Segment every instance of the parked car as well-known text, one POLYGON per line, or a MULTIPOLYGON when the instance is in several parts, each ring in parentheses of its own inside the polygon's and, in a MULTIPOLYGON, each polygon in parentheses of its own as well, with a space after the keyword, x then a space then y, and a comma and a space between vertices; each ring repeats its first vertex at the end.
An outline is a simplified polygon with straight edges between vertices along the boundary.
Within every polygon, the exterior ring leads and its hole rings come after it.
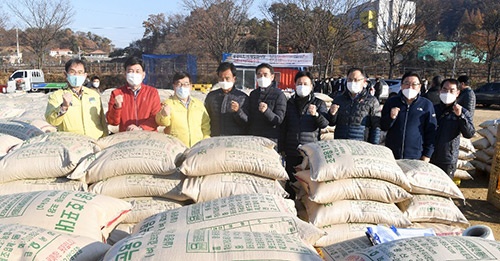
MULTIPOLYGON (((389 97, 389 86, 385 81, 384 79, 380 79, 381 88, 381 92, 379 98, 380 101, 383 102, 389 97)), ((370 78, 371 85, 372 87, 376 84, 376 80, 374 78, 370 78)))
POLYGON ((389 85, 389 93, 388 97, 391 97, 397 95, 401 89, 401 79, 388 79, 384 81, 389 85))
POLYGON ((476 105, 480 104, 485 107, 489 107, 491 105, 500 105, 500 82, 494 82, 492 83, 487 83, 481 86, 474 91, 475 92, 476 100, 476 105))

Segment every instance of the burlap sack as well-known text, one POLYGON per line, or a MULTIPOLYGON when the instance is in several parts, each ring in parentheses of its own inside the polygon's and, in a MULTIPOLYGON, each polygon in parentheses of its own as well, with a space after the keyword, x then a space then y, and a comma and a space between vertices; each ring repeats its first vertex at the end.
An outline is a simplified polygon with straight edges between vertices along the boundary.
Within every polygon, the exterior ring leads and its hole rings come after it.
POLYGON ((491 146, 487 148, 482 150, 485 153, 492 158, 495 156, 495 146, 491 146))
POLYGON ((459 159, 458 161, 457 159, 457 169, 466 170, 474 170, 475 167, 474 166, 470 161, 467 161, 459 159))
POLYGON ((272 147, 276 144, 268 139, 262 137, 250 136, 224 136, 222 137, 214 137, 202 140, 186 151, 186 157, 179 170, 187 176, 201 176, 215 174, 237 172, 248 173, 273 179, 284 180, 289 178, 282 164, 280 156, 272 147))
POLYGON ((411 188, 407 178, 398 166, 395 160, 391 150, 384 146, 371 144, 363 141, 349 140, 331 140, 327 141, 319 141, 299 146, 299 149, 308 155, 311 173, 311 180, 318 182, 351 178, 372 178, 385 180, 398 185, 408 190, 411 188))
POLYGON ((57 190, 55 191, 42 191, 4 195, 0 196, 0 224, 20 224, 40 227, 74 235, 85 236, 97 241, 102 241, 106 239, 109 233, 126 215, 131 210, 131 205, 125 201, 109 197, 86 192, 66 191, 57 190))
POLYGON ((469 162, 478 170, 486 173, 490 173, 491 171, 491 165, 489 165, 485 163, 478 160, 473 160, 469 162))
MULTIPOLYGON (((477 130, 477 133, 488 140, 489 144, 496 144, 496 136, 495 138, 496 133, 496 131, 494 135, 488 128, 483 128, 485 129, 481 129, 477 130)), ((477 149, 479 148, 475 146, 477 149)))
POLYGON ((134 140, 124 141, 109 147, 87 158, 67 177, 71 179, 83 179, 89 184, 104 180, 113 177, 129 174, 139 174, 168 175, 174 173, 176 168, 175 161, 180 155, 170 152, 171 144, 160 140, 149 139, 151 140, 134 140))
POLYGON ((186 230, 179 228, 169 228, 159 231, 134 234, 114 245, 106 254, 103 260, 106 261, 123 259, 128 260, 202 260, 206 261, 227 260, 264 260, 318 261, 322 260, 314 249, 294 236, 276 233, 269 233, 227 230, 186 230))
POLYGON ((2 236, 2 240, 0 240, 0 247, 2 250, 2 260, 72 260, 77 261, 100 260, 111 247, 106 244, 87 237, 76 235, 69 235, 65 233, 55 232, 54 230, 38 227, 19 224, 4 224, 0 223, 0 233, 2 236))
POLYGON ((145 219, 134 228, 134 233, 138 233, 150 231, 156 231, 169 227, 179 227, 187 229, 206 229, 252 231, 263 232, 273 232, 294 235, 299 237, 311 244, 317 241, 320 237, 324 235, 324 232, 313 226, 301 220, 296 217, 297 213, 293 201, 276 196, 265 194, 243 194, 186 206, 161 213, 145 219))
POLYGON ((131 235, 133 229, 136 224, 134 223, 121 223, 117 226, 116 226, 114 230, 110 232, 109 236, 106 243, 112 246, 121 240, 131 235))
POLYGON ((189 200, 190 198, 182 193, 182 186, 185 176, 179 172, 175 172, 174 174, 164 176, 164 175, 129 174, 110 178, 93 184, 89 187, 89 191, 97 194, 101 194, 117 198, 146 197, 161 197, 181 201, 189 200))
POLYGON ((319 248, 318 252, 319 252, 321 257, 326 261, 335 261, 344 260, 345 257, 352 253, 358 252, 373 246, 371 242, 366 235, 351 239, 330 245, 323 247, 319 248))
POLYGON ((245 173, 226 173, 222 174, 214 174, 197 177, 187 177, 182 185, 182 194, 185 194, 196 202, 204 202, 220 198, 228 197, 233 195, 244 194, 250 194, 254 193, 261 194, 270 194, 284 197, 288 195, 279 182, 275 180, 245 173))
POLYGON ((128 214, 123 221, 123 223, 137 223, 151 216, 165 211, 174 209, 182 207, 184 204, 181 202, 164 198, 154 197, 138 197, 134 198, 126 198, 122 200, 129 202, 132 206, 132 210, 128 214))
POLYGON ((461 149, 460 148, 459 153, 458 159, 467 161, 471 160, 475 158, 475 154, 473 152, 467 151, 461 149))
POLYGON ((440 168, 430 163, 420 160, 399 159, 397 163, 409 178, 412 190, 411 191, 412 194, 429 194, 460 199, 465 199, 463 194, 450 177, 440 168))
POLYGON ((462 180, 471 180, 474 178, 465 170, 457 169, 454 174, 454 178, 462 180))
POLYGON ((483 150, 479 150, 475 153, 476 157, 476 160, 486 163, 486 164, 491 165, 493 160, 492 156, 490 156, 483 150))
POLYGON ((38 128, 34 126, 27 123, 25 123, 21 121, 12 120, 8 121, 4 120, 0 120, 0 133, 2 133, 10 135, 18 138, 22 140, 24 140, 40 135, 42 135, 44 132, 38 128))
POLYGON ((461 236, 464 230, 465 230, 463 227, 450 225, 443 224, 439 223, 419 222, 413 222, 411 228, 432 228, 435 232, 437 236, 461 236))
POLYGON ((87 184, 81 181, 75 180, 70 180, 66 178, 47 178, 43 179, 28 179, 13 181, 5 183, 0 183, 0 195, 5 195, 10 194, 30 192, 46 190, 64 190, 83 191, 87 191, 87 184))
POLYGON ((472 143, 471 139, 467 139, 461 136, 460 139, 460 149, 466 151, 474 153, 476 151, 473 144, 472 143))
POLYGON ((432 236, 420 237, 397 240, 371 247, 359 252, 351 254, 342 260, 355 260, 359 261, 378 260, 411 260, 433 260, 437 261, 442 260, 497 260, 500 255, 500 244, 499 242, 476 237, 462 237, 448 236, 444 237, 432 236))
POLYGON ((397 227, 407 227, 412 224, 409 219, 405 217, 395 204, 382 203, 374 201, 358 200, 343 200, 325 204, 318 204, 306 199, 302 199, 307 210, 309 217, 309 222, 317 227, 321 228, 329 225, 347 223, 364 223, 381 224, 394 225, 397 227))
POLYGON ((365 236, 366 239, 366 232, 368 227, 373 227, 377 224, 363 223, 345 223, 343 224, 338 224, 326 226, 322 228, 327 234, 319 239, 314 245, 316 247, 326 247, 330 245, 339 243, 345 241, 365 236))
POLYGON ((20 139, 11 135, 0 133, 0 157, 4 156, 11 148, 23 142, 24 141, 20 139))
POLYGON ((497 125, 500 124, 500 119, 494 119, 490 120, 487 120, 479 124, 480 127, 482 128, 486 128, 493 125, 497 125))
POLYGON ((488 140, 487 138, 482 138, 477 140, 476 139, 473 143, 473 147, 474 146, 476 150, 481 150, 486 148, 490 146, 491 146, 491 144, 488 140))
POLYGON ((356 178, 330 181, 320 182, 315 182, 310 179, 310 171, 298 171, 295 175, 298 180, 306 184, 310 200, 317 203, 327 203, 342 200, 369 200, 390 203, 400 202, 412 197, 412 195, 402 188, 386 181, 366 178, 356 178))
POLYGON ((398 207, 403 211, 405 216, 412 222, 426 222, 439 223, 457 226, 468 227, 469 223, 465 217, 451 199, 443 197, 431 195, 415 195, 412 199, 404 202, 398 203, 398 207))

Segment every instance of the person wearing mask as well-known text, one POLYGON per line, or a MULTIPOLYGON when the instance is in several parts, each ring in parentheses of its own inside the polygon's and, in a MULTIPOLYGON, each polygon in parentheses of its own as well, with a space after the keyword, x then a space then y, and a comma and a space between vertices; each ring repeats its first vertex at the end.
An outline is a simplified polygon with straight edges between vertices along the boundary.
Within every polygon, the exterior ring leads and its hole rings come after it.
POLYGON ((296 181, 294 175, 296 172, 294 167, 298 165, 302 162, 303 158, 297 149, 299 145, 320 140, 320 130, 328 126, 328 111, 325 102, 315 97, 312 92, 313 88, 312 76, 310 72, 300 71, 295 75, 295 94, 287 101, 286 114, 281 128, 282 132, 281 143, 283 148, 279 150, 285 154, 286 169, 290 179, 285 187, 286 191, 290 193, 293 199, 295 193, 288 184, 296 181))
POLYGON ((96 92, 100 93, 100 88, 99 90, 100 82, 100 78, 97 76, 93 76, 89 82, 88 88, 93 88, 96 92))
POLYGON ((49 124, 57 127, 58 131, 72 132, 89 136, 95 139, 108 135, 108 130, 100 95, 93 90, 83 86, 87 75, 85 71, 85 64, 82 60, 76 59, 72 59, 65 63, 65 75, 70 88, 55 91, 49 97, 45 114, 45 118, 49 124))
POLYGON ((460 83, 454 79, 446 79, 441 83, 440 92, 440 104, 434 106, 438 125, 434 146, 435 148, 431 158, 430 162, 440 168, 445 172, 453 179, 457 167, 460 139, 461 134, 465 138, 472 138, 475 132, 471 114, 466 108, 458 104, 457 99, 460 93, 459 87, 460 83))
POLYGON ((443 79, 443 77, 438 75, 436 76, 434 76, 431 82, 431 86, 430 87, 425 94, 421 95, 431 101, 433 105, 440 104, 439 94, 440 90, 441 83, 443 79))
POLYGON ((368 83, 367 78, 362 69, 358 68, 352 68, 348 71, 347 78, 347 90, 342 94, 335 97, 329 110, 330 116, 330 126, 336 126, 334 135, 334 139, 346 139, 361 140, 376 144, 380 143, 380 105, 378 101, 374 96, 370 95, 367 87, 368 83))
POLYGON ((176 137, 188 147, 191 147, 199 141, 206 138, 209 138, 211 134, 210 127, 210 119, 202 101, 195 98, 190 95, 192 89, 191 78, 189 74, 185 72, 177 72, 173 77, 172 82, 175 94, 163 102, 161 110, 156 115, 156 121, 158 125, 165 126, 164 133, 176 137))
POLYGON ((210 122, 211 136, 243 135, 247 133, 248 121, 248 95, 239 90, 235 87, 236 77, 236 68, 233 63, 226 62, 222 62, 217 69, 217 75, 219 80, 218 84, 221 88, 209 92, 205 100, 205 106, 210 118, 210 122))
POLYGON ((249 135, 266 137, 276 142, 277 144, 280 134, 280 126, 285 116, 287 100, 285 94, 275 86, 274 77, 274 70, 272 66, 266 63, 263 63, 256 67, 257 88, 250 93, 249 102, 249 135))
POLYGON ((432 102, 425 98, 420 96, 420 89, 421 83, 419 75, 413 72, 406 72, 402 78, 401 91, 395 96, 389 98, 383 106, 381 120, 380 124, 383 131, 387 131, 385 145, 391 149, 396 159, 420 159, 424 161, 429 162, 434 150, 434 146, 437 124, 434 108, 432 102))
POLYGON ((470 113, 472 117, 474 116, 476 101, 476 97, 474 92, 472 89, 471 90, 469 77, 465 75, 463 75, 458 77, 459 86, 460 94, 458 98, 458 104, 467 109, 470 113))
POLYGON ((119 125, 119 132, 128 131, 144 130, 151 131, 156 131, 158 126, 155 121, 155 116, 161 109, 159 93, 156 88, 147 85, 142 83, 145 77, 144 65, 141 59, 137 57, 129 57, 124 64, 127 85, 123 86, 112 91, 108 105, 107 121, 111 125, 119 125))

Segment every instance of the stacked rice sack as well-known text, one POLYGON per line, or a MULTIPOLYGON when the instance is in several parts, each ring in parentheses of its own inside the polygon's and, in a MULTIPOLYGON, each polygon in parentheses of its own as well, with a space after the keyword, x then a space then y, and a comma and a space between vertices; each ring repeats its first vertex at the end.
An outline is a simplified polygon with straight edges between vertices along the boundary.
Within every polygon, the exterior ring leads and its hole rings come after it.
POLYGON ((410 181, 411 187, 412 198, 406 201, 397 203, 404 215, 412 222, 412 227, 419 228, 433 228, 438 236, 454 236, 461 235, 464 228, 468 227, 469 223, 452 199, 460 199, 465 201, 464 196, 460 190, 445 172, 435 165, 419 160, 400 159, 396 161, 410 181))
POLYGON ((489 174, 491 171, 491 167, 494 155, 495 155, 495 147, 497 136, 498 124, 500 124, 500 118, 495 120, 489 120, 484 122, 479 125, 480 129, 476 132, 482 137, 479 139, 474 141, 473 144, 476 150, 477 150, 475 154, 476 158, 471 162, 475 167, 477 169, 481 171, 489 174))
POLYGON ((240 194, 199 203, 163 212, 147 218, 135 227, 132 234, 114 245, 105 256, 103 260, 115 260, 120 259, 133 260, 154 259, 192 260, 322 260, 310 244, 322 236, 324 232, 297 218, 293 201, 279 196, 267 194, 240 194))
MULTIPOLYGON (((189 198, 181 194, 181 185, 184 177, 176 169, 186 148, 179 140, 174 137, 157 132, 142 131, 122 132, 102 138, 96 142, 102 150, 89 156, 67 177, 71 179, 81 180, 89 185, 89 191, 95 193, 122 199, 131 203, 133 207, 131 212, 123 221, 118 228, 118 238, 128 235, 136 223, 151 215, 170 209, 177 208, 189 203, 189 198)), ((112 242, 116 242, 115 237, 112 242)))
POLYGON ((48 96, 51 94, 37 93, 23 93, 14 93, 4 94, 0 96, 0 101, 2 105, 0 109, 0 119, 7 120, 14 120, 18 122, 23 122, 32 125, 45 132, 54 132, 58 129, 45 121, 44 114, 46 109, 48 96))
POLYGON ((468 173, 475 170, 474 165, 470 162, 476 158, 475 154, 476 150, 473 145, 471 140, 466 138, 460 137, 460 143, 458 159, 457 164, 457 168, 454 176, 455 184, 459 185, 460 180, 469 180, 474 178, 468 173))
POLYGON ((320 247, 365 235, 366 228, 371 225, 380 224, 394 225, 398 227, 407 227, 411 225, 410 220, 404 215, 395 204, 413 197, 408 192, 410 188, 410 182, 396 162, 391 151, 386 146, 374 145, 361 141, 349 140, 329 140, 305 144, 298 148, 305 155, 302 170, 295 175, 303 186, 306 194, 302 199, 306 209, 309 222, 329 233, 314 244, 320 247))
POLYGON ((32 192, 19 193, 0 196, 0 233, 2 237, 0 244, 3 260, 100 260, 110 247, 105 243, 111 230, 124 219, 131 208, 130 204, 122 200, 87 192, 60 190, 44 190, 32 192))
POLYGON ((282 164, 281 157, 274 149, 275 143, 267 138, 252 136, 225 136, 221 137, 214 137, 202 140, 187 150, 179 171, 188 177, 183 181, 182 193, 188 196, 195 202, 202 202, 233 195, 253 193, 277 195, 283 197, 287 195, 280 182, 289 178, 282 164))
MULTIPOLYGON (((13 147, 9 151, 0 161, 0 195, 41 190, 68 190, 85 191, 88 187, 84 182, 67 179, 66 176, 71 173, 84 158, 100 150, 95 140, 87 136, 65 132, 51 132, 32 137, 13 147)), ((17 125, 17 123, 10 126, 21 127, 25 124, 17 125)), ((27 130, 32 130, 30 126, 27 130)))

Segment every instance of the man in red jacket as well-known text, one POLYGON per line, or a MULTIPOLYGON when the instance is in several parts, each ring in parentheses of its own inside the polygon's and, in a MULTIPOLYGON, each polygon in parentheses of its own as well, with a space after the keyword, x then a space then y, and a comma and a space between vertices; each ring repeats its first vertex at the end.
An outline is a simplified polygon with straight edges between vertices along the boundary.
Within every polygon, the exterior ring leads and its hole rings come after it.
POLYGON ((107 121, 111 125, 119 125, 119 132, 141 130, 156 131, 158 126, 155 120, 155 115, 160 111, 161 107, 160 98, 157 89, 142 83, 145 76, 144 66, 142 60, 137 57, 130 57, 124 63, 126 78, 128 84, 112 91, 108 105, 107 121))

